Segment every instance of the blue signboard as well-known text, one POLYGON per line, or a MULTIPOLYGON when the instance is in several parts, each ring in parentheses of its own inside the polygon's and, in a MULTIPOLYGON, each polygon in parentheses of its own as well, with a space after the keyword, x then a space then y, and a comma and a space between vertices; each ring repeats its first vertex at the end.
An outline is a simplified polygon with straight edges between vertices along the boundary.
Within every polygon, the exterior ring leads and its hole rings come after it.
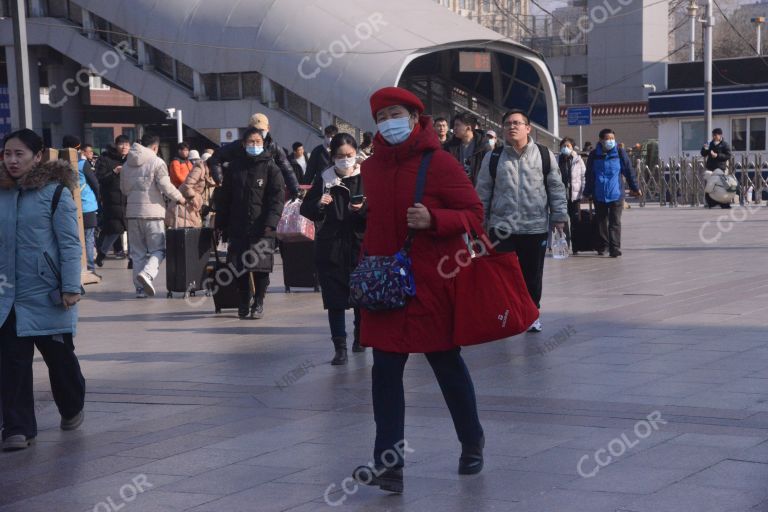
POLYGON ((0 85, 0 139, 11 133, 11 122, 10 99, 7 85, 0 85))
POLYGON ((568 126, 574 126, 591 125, 592 117, 592 110, 591 106, 587 106, 583 107, 569 107, 567 111, 568 126))

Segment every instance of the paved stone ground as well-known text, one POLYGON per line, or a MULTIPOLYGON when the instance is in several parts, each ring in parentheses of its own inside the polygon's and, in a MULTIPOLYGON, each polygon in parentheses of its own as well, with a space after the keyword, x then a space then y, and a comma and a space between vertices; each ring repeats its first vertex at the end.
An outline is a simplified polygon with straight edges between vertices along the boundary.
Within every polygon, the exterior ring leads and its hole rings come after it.
MULTIPOLYGON (((334 483, 330 501, 346 500, 336 510, 394 511, 679 512, 768 511, 768 324, 767 208, 755 213, 733 210, 740 222, 721 226, 731 230, 709 245, 700 239, 700 227, 727 211, 647 208, 626 210, 624 256, 618 260, 586 256, 546 262, 543 331, 464 351, 478 394, 480 413, 487 439, 485 471, 471 478, 456 475, 459 446, 436 382, 423 357, 414 355, 406 368, 406 439, 415 452, 408 456, 405 494, 393 497, 365 487, 347 495, 338 490, 354 466, 370 460, 373 436, 370 390, 371 354, 351 354, 348 367, 330 367, 331 345, 319 295, 310 292, 283 294, 280 271, 275 272, 264 320, 239 322, 232 311, 213 316, 211 301, 193 308, 180 299, 134 300, 124 262, 106 261, 103 284, 90 288, 82 307, 77 347, 88 382, 86 423, 79 432, 61 433, 41 360, 36 362, 40 433, 38 445, 29 451, 0 455, 0 512, 141 511, 332 511, 323 494, 334 483)), ((717 226, 706 225, 705 238, 717 236, 717 226)))

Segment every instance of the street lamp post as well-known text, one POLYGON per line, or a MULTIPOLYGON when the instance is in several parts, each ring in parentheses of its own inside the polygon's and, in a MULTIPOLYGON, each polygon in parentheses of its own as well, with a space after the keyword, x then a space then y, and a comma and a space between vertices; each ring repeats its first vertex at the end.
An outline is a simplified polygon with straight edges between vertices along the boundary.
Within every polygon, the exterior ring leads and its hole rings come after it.
POLYGON ((704 113, 707 135, 711 134, 712 130, 712 78, 713 56, 713 28, 714 24, 713 7, 713 0, 706 0, 705 25, 704 72, 705 103, 704 108, 704 113))
POLYGON ((32 115, 32 99, 30 83, 30 77, 25 4, 24 0, 11 0, 14 44, 14 54, 16 77, 16 91, 18 122, 19 128, 33 128, 32 115))
POLYGON ((756 48, 758 56, 762 55, 762 51, 761 47, 762 45, 761 36, 761 32, 762 26, 765 21, 765 17, 757 17, 750 20, 756 27, 756 48))
POLYGON ((176 120, 177 134, 177 142, 179 143, 183 142, 183 117, 181 109, 170 108, 166 108, 165 111, 167 115, 167 120, 176 120))

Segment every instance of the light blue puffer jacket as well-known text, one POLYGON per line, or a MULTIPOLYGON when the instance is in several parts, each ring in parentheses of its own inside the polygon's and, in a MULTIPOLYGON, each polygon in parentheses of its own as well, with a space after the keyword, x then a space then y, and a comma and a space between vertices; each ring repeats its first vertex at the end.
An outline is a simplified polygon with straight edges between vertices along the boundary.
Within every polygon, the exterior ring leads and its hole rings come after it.
POLYGON ((17 181, 10 176, 4 165, 0 161, 0 324, 4 323, 13 307, 15 308, 17 335, 21 337, 69 333, 75 335, 78 312, 77 305, 66 310, 60 305, 55 305, 49 296, 50 292, 60 287, 54 273, 61 275, 61 291, 69 293, 81 293, 81 248, 77 218, 77 209, 71 192, 77 185, 77 176, 64 161, 54 161, 39 165, 17 181), (59 182, 66 185, 55 213, 51 215, 53 196, 59 182))

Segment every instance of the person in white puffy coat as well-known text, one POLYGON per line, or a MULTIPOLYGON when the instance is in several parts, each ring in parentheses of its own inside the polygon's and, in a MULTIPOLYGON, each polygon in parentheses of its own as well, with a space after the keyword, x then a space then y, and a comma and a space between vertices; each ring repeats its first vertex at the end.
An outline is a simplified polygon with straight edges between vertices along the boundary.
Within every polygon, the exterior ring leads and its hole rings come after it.
POLYGON ((560 151, 558 157, 558 163, 566 190, 567 205, 568 215, 570 220, 569 225, 566 231, 566 235, 569 245, 571 245, 572 235, 572 227, 578 220, 580 205, 583 194, 585 184, 586 166, 575 147, 573 139, 566 137, 560 141, 560 151))

